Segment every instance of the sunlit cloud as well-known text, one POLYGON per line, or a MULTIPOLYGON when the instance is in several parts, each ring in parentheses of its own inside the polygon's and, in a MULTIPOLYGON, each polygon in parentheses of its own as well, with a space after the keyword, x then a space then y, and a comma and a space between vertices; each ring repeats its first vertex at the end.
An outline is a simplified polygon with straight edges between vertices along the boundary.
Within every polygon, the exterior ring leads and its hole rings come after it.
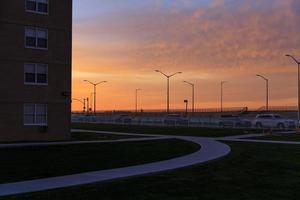
POLYGON ((160 0, 150 1, 137 1, 133 0, 123 1, 93 0, 85 1, 90 3, 86 12, 79 10, 83 2, 78 0, 75 2, 74 42, 73 65, 74 71, 73 96, 82 96, 89 92, 82 89, 81 79, 91 79, 96 80, 109 79, 112 83, 107 85, 110 89, 105 92, 105 97, 102 101, 103 109, 130 108, 133 100, 127 96, 137 87, 144 86, 144 108, 151 108, 164 106, 165 99, 163 78, 153 72, 156 67, 169 73, 180 70, 185 73, 173 79, 172 90, 172 102, 175 108, 182 106, 182 99, 188 97, 189 93, 181 83, 184 78, 198 83, 197 103, 199 107, 215 107, 219 105, 219 81, 223 79, 231 80, 232 84, 227 87, 227 106, 247 105, 256 107, 262 104, 263 91, 260 91, 260 82, 256 79, 255 74, 262 73, 272 78, 272 95, 274 105, 285 102, 289 104, 295 101, 296 81, 295 73, 297 69, 291 61, 283 56, 288 53, 300 56, 300 28, 297 24, 300 20, 300 2, 296 0, 218 0, 209 1, 185 0, 164 1, 160 0), (254 94, 253 87, 258 89, 254 94), (102 5, 102 9, 94 9, 102 5))

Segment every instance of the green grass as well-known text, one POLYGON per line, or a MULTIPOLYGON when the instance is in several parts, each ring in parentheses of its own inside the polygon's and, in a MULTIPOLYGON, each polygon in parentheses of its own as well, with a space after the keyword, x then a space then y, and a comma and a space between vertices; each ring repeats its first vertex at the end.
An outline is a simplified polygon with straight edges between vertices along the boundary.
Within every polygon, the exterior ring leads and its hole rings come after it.
POLYGON ((130 136, 124 135, 106 134, 99 133, 85 132, 72 132, 71 135, 72 140, 79 141, 85 141, 102 140, 115 140, 124 139, 133 138, 137 138, 140 136, 130 136))
POLYGON ((198 145, 190 142, 174 139, 169 140, 149 141, 131 142, 113 143, 97 144, 63 145, 36 147, 23 147, 4 149, 0 149, 0 161, 1 165, 0 169, 0 183, 14 182, 16 181, 49 177, 91 171, 107 169, 122 167, 152 162, 176 157, 194 152, 200 148, 198 145))
POLYGON ((248 139, 251 139, 266 140, 283 141, 296 141, 300 142, 300 134, 270 134, 270 135, 258 137, 253 137, 248 139))
POLYGON ((100 124, 91 124, 73 123, 71 128, 78 129, 98 130, 102 131, 123 132, 129 133, 152 134, 176 135, 187 136, 191 136, 214 137, 219 137, 235 135, 239 135, 251 133, 260 133, 260 130, 246 129, 241 129, 219 128, 209 128, 187 127, 172 127, 150 126, 128 125, 122 125, 100 124))
POLYGON ((22 195, 3 199, 10 200, 37 200, 41 199, 46 200, 75 200, 92 199, 115 200, 156 200, 160 199, 169 200, 238 200, 267 200, 300 199, 300 158, 300 146, 295 146, 271 144, 239 143, 229 143, 232 148, 232 153, 224 158, 201 165, 158 174, 115 181, 68 188, 22 195))
MULTIPOLYGON (((71 139, 69 140, 59 141, 55 141, 53 142, 57 142, 76 141, 92 141, 97 140, 95 141, 108 140, 116 140, 123 139, 136 138, 140 138, 145 136, 137 136, 121 135, 101 133, 83 132, 71 132, 71 139)), ((46 141, 19 141, 17 142, 0 142, 0 144, 5 144, 28 143, 50 143, 46 141)))

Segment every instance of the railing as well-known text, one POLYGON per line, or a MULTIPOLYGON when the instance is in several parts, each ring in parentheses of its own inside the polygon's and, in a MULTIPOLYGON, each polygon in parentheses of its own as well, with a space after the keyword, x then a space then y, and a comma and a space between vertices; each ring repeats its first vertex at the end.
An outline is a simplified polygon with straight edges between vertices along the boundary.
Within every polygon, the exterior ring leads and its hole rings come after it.
MULTIPOLYGON (((223 108, 222 112, 220 108, 205 108, 195 109, 195 113, 213 113, 230 112, 234 112, 241 113, 247 111, 248 111, 248 107, 233 107, 229 108, 223 108)), ((135 111, 133 110, 113 110, 109 111, 100 111, 96 113, 98 114, 128 114, 135 113, 135 111)), ((150 113, 155 114, 155 113, 159 114, 166 113, 166 110, 164 109, 149 109, 145 110, 140 110, 139 109, 138 114, 145 113, 150 113)), ((186 110, 184 109, 171 109, 169 113, 177 113, 181 114, 182 113, 186 113, 186 110)), ((83 112, 79 111, 73 111, 72 113, 76 114, 80 114, 83 112)), ((188 113, 191 113, 191 110, 188 110, 188 113)), ((94 114, 93 112, 89 112, 90 114, 94 114)))
MULTIPOLYGON (((298 109, 298 107, 296 106, 270 106, 268 109, 269 112, 290 112, 297 111, 298 109)), ((262 111, 267 111, 266 107, 264 106, 262 107, 261 107, 258 109, 253 111, 261 112, 262 111)))

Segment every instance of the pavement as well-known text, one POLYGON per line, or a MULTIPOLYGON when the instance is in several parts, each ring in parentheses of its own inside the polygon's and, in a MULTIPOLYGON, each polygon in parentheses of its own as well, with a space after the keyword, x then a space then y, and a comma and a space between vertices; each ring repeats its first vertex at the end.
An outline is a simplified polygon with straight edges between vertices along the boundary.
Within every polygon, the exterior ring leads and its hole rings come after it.
POLYGON ((250 139, 242 139, 236 138, 238 139, 219 139, 220 141, 224 141, 241 142, 249 142, 258 143, 275 144, 279 144, 296 145, 300 145, 300 142, 290 141, 282 141, 266 140, 250 139))
POLYGON ((141 165, 105 170, 96 171, 70 175, 47 178, 11 183, 0 184, 0 196, 14 195, 18 194, 41 191, 93 183, 107 181, 124 178, 149 174, 161 172, 180 168, 203 163, 225 156, 230 153, 231 149, 228 145, 220 142, 221 141, 253 142, 279 144, 300 144, 300 142, 278 141, 260 140, 244 139, 251 137, 264 136, 261 134, 253 134, 238 136, 234 136, 215 138, 196 137, 188 136, 180 136, 158 135, 138 134, 114 132, 83 130, 71 130, 75 132, 91 132, 105 134, 111 134, 124 135, 139 136, 139 138, 134 138, 105 141, 89 141, 63 142, 41 143, 11 144, 1 144, 0 148, 10 148, 28 146, 44 146, 55 145, 78 144, 101 143, 121 142, 154 140, 171 139, 175 138, 193 142, 201 146, 201 149, 191 154, 167 160, 150 163, 141 165))
MULTIPOLYGON (((201 146, 201 149, 191 154, 184 156, 167 160, 150 163, 141 165, 105 170, 84 173, 48 178, 4 184, 0 184, 0 196, 14 195, 24 193, 34 192, 59 188, 79 185, 112 180, 117 179, 148 174, 160 172, 189 166, 199 164, 219 158, 229 154, 231 150, 229 146, 220 142, 214 140, 210 138, 175 136, 157 136, 150 138, 138 138, 133 141, 141 141, 157 139, 168 139, 175 138, 193 142, 201 146)), ((126 139, 122 140, 118 140, 118 142, 127 141, 131 141, 134 139, 126 139)), ((59 142, 60 145, 71 143, 69 142, 59 142)), ((33 145, 44 145, 46 144, 35 143, 33 145)), ((107 143, 112 141, 101 141, 101 143, 107 143)), ((21 146, 21 144, 12 144, 16 146, 21 146)), ((26 146, 29 144, 23 144, 26 146)))

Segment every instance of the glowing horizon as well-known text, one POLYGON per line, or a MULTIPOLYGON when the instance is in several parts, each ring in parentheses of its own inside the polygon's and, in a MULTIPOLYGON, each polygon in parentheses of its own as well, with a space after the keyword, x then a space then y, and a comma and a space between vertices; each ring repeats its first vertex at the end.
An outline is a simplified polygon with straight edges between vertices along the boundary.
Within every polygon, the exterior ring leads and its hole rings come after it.
MULTIPOLYGON (((284 55, 291 54, 300 59, 300 27, 296 25, 300 20, 300 2, 296 0, 191 0, 157 0, 149 1, 127 0, 87 0, 74 0, 73 76, 73 98, 83 98, 90 97, 92 86, 84 82, 85 79, 96 82, 103 81, 109 81, 98 87, 97 104, 97 110, 119 110, 134 109, 135 103, 135 88, 141 88, 139 99, 139 109, 164 109, 166 105, 166 81, 164 77, 153 71, 159 69, 169 74, 180 70, 184 73, 171 78, 171 108, 184 108, 183 99, 191 99, 191 90, 189 86, 181 82, 184 80, 195 83, 196 108, 216 108, 220 106, 220 81, 224 80, 228 81, 224 88, 224 107, 260 107, 265 105, 265 95, 264 82, 255 75, 262 74, 270 79, 270 106, 285 105, 297 105, 297 65, 284 55)), ((75 101, 72 106, 72 110, 82 110, 82 105, 75 101)))

